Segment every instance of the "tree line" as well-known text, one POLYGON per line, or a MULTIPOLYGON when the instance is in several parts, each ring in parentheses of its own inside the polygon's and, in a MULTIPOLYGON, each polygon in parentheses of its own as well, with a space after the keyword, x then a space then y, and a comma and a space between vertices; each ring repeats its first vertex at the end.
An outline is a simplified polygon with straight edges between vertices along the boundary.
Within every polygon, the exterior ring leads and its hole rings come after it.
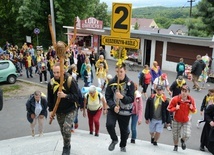
MULTIPOLYGON (((27 0, 18 0, 14 1, 8 0, 0 0, 0 30, 1 28, 0 35, 0 48, 4 45, 6 41, 8 41, 13 44, 17 44, 20 48, 25 41, 26 43, 26 36, 31 36, 33 45, 36 45, 37 40, 37 36, 33 32, 35 28, 39 28, 40 32, 38 36, 39 44, 47 47, 52 44, 51 39, 50 33, 48 25, 48 16, 50 13, 50 0, 35 0, 31 1, 27 0)), ((94 17, 98 19, 103 21, 104 26, 109 26, 110 17, 108 14, 107 9, 108 7, 106 3, 100 3, 100 0, 53 0, 54 5, 56 34, 56 40, 60 40, 66 42, 68 37, 65 34, 67 30, 62 28, 65 26, 74 26, 74 18, 78 16, 81 19, 85 19, 89 17, 94 17)))
MULTIPOLYGON (((35 0, 31 1, 27 0, 18 0, 14 1, 8 0, 0 0, 0 44, 1 48, 7 40, 8 41, 13 44, 16 44, 20 47, 26 40, 25 36, 31 36, 33 45, 36 45, 37 37, 33 31, 36 27, 40 29, 40 33, 38 36, 40 45, 47 47, 51 44, 51 38, 48 25, 48 16, 50 13, 50 1, 46 0, 35 0)), ((154 19, 160 28, 168 28, 172 24, 180 24, 188 26, 189 31, 188 35, 195 36, 206 37, 210 37, 213 35, 214 27, 214 2, 209 0, 201 0, 197 5, 193 7, 192 12, 192 17, 189 17, 190 7, 153 7, 137 8, 133 9, 132 13, 132 17, 139 18, 149 18, 154 19)), ((89 17, 94 17, 98 19, 103 21, 104 25, 105 26, 109 27, 111 19, 111 12, 106 11, 108 7, 106 3, 100 3, 100 0, 53 0, 54 4, 55 19, 56 27, 56 40, 60 40, 66 42, 67 38, 66 34, 66 29, 63 29, 63 26, 72 26, 74 23, 74 19, 77 15, 81 19, 85 19, 89 17)))

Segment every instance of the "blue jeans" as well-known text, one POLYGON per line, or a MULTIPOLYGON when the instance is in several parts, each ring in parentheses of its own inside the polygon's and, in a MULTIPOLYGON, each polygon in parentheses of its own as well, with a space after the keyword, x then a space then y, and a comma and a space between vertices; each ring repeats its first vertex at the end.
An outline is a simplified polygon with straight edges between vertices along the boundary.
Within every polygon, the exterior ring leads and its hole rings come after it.
POLYGON ((137 129, 136 128, 138 120, 138 115, 134 114, 132 114, 131 117, 131 139, 134 139, 135 140, 137 136, 137 129))

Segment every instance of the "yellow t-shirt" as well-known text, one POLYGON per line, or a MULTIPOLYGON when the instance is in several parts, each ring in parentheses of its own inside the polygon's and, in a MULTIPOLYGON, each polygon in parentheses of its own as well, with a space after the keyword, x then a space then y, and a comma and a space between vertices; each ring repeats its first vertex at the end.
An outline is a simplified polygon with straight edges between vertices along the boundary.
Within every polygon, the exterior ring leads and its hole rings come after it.
POLYGON ((27 57, 28 67, 31 67, 32 65, 31 60, 32 62, 32 60, 31 56, 29 56, 27 57))

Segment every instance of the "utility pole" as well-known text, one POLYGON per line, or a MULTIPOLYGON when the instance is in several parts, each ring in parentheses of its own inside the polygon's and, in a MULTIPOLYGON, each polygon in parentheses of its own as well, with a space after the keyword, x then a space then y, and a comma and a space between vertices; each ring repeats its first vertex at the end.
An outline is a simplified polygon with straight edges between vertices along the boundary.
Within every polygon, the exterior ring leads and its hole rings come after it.
POLYGON ((190 0, 186 2, 190 2, 190 14, 189 15, 191 19, 192 13, 192 3, 196 1, 194 0, 190 0))
POLYGON ((50 5, 51 17, 52 21, 51 19, 52 23, 52 24, 54 35, 55 39, 56 38, 56 34, 55 25, 54 10, 53 4, 53 0, 50 0, 50 5))

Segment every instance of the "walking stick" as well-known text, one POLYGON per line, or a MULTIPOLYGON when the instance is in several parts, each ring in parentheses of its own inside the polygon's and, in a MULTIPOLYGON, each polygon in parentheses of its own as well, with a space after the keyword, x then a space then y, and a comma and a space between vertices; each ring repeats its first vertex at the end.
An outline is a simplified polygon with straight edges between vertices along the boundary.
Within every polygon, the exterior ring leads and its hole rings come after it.
MULTIPOLYGON (((121 58, 122 51, 121 53, 122 50, 122 47, 119 47, 118 59, 120 60, 121 58)), ((119 89, 119 81, 120 81, 118 76, 117 78, 117 91, 121 91, 119 89)), ((116 104, 116 106, 119 106, 119 99, 117 99, 116 104)), ((120 62, 118 60, 118 65, 121 65, 120 64, 120 62)), ((122 62, 121 61, 121 63, 122 63, 122 62)), ((118 73, 119 75, 119 72, 118 73)), ((119 67, 120 67, 120 66, 119 66, 119 67)))
MULTIPOLYGON (((51 16, 49 14, 48 19, 49 23, 49 27, 52 39, 52 43, 56 51, 56 55, 59 57, 60 61, 60 83, 58 91, 60 92, 62 91, 62 87, 64 82, 64 63, 65 53, 66 51, 75 40, 76 38, 76 19, 75 17, 74 28, 74 36, 70 41, 69 47, 68 45, 66 48, 66 44, 64 42, 60 41, 59 40, 56 44, 56 40, 53 34, 53 32, 51 20, 51 16)), ((54 119, 56 112, 58 108, 59 104, 61 100, 61 98, 57 97, 57 99, 53 110, 51 114, 50 121, 49 119, 49 124, 51 124, 53 119, 54 119)))

